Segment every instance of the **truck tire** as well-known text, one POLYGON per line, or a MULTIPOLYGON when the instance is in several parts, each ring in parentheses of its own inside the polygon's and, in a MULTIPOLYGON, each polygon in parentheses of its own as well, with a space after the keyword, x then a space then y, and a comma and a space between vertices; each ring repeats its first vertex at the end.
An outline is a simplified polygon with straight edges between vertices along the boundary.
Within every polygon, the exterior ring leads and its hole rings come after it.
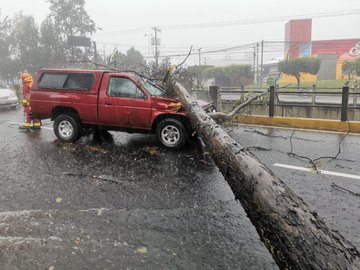
POLYGON ((188 135, 184 126, 180 121, 172 118, 168 118, 163 120, 156 126, 156 128, 155 132, 158 142, 159 140, 160 144, 166 148, 171 149, 179 149, 183 147, 186 142, 188 138, 188 135))
POLYGON ((56 136, 60 141, 65 142, 74 142, 78 140, 81 136, 80 131, 80 124, 79 122, 74 115, 66 114, 62 114, 64 115, 60 115, 55 119, 54 126, 54 132, 56 136))

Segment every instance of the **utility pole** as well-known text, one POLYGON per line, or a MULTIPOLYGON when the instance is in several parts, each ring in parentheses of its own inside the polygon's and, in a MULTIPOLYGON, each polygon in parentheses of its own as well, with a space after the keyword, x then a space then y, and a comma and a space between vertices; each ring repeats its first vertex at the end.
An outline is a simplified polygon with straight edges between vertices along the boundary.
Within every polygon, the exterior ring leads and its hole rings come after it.
POLYGON ((260 68, 261 66, 260 71, 260 83, 262 86, 263 80, 263 62, 264 46, 264 42, 262 39, 261 44, 261 64, 260 68))
POLYGON ((203 48, 200 48, 198 49, 199 53, 199 68, 201 65, 201 49, 203 48))
POLYGON ((254 84, 257 80, 256 75, 256 68, 255 64, 256 58, 256 53, 255 48, 256 48, 254 45, 253 50, 253 66, 254 80, 254 84))
POLYGON ((201 66, 201 48, 198 49, 199 54, 199 58, 198 71, 198 88, 200 88, 200 81, 202 77, 201 66))
POLYGON ((257 61, 256 66, 256 82, 258 86, 259 84, 259 43, 257 43, 256 46, 257 53, 255 54, 257 54, 257 58, 256 63, 257 61))
POLYGON ((155 38, 154 42, 155 48, 155 62, 157 67, 158 65, 158 60, 159 56, 158 45, 159 45, 158 43, 157 32, 161 32, 161 30, 159 28, 155 27, 151 28, 155 31, 155 38))

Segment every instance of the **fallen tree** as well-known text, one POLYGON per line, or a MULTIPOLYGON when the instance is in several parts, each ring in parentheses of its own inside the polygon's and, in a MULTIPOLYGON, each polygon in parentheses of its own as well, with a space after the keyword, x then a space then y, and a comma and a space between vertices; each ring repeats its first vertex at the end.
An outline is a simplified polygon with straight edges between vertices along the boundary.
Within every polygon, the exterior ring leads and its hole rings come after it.
POLYGON ((251 153, 244 149, 239 143, 235 141, 201 108, 184 87, 177 83, 174 88, 182 102, 187 108, 192 126, 200 135, 218 167, 231 188, 236 198, 242 205, 264 244, 268 249, 276 262, 281 269, 360 269, 360 255, 355 247, 338 233, 329 229, 322 219, 318 217, 317 213, 311 210, 306 203, 291 190, 251 153))

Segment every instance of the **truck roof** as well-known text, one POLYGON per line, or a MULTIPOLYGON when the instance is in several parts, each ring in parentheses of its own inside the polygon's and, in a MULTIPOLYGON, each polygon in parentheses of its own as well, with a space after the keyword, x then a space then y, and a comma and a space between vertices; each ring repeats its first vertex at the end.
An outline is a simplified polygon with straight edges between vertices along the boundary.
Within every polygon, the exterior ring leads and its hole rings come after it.
POLYGON ((50 72, 69 73, 87 73, 100 74, 109 73, 124 74, 134 76, 138 75, 137 74, 137 73, 132 71, 110 70, 96 70, 78 69, 55 69, 47 68, 43 68, 37 71, 42 73, 46 72, 50 72))

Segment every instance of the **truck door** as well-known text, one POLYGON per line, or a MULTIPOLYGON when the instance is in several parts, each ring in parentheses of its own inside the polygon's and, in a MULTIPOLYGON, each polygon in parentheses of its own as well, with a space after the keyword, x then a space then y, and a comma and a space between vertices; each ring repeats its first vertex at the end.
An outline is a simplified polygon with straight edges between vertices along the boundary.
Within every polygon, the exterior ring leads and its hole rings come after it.
POLYGON ((121 127, 137 128, 146 129, 150 129, 151 105, 150 98, 140 89, 137 86, 130 78, 114 74, 104 74, 103 82, 100 89, 98 107, 99 120, 100 124, 121 127))

